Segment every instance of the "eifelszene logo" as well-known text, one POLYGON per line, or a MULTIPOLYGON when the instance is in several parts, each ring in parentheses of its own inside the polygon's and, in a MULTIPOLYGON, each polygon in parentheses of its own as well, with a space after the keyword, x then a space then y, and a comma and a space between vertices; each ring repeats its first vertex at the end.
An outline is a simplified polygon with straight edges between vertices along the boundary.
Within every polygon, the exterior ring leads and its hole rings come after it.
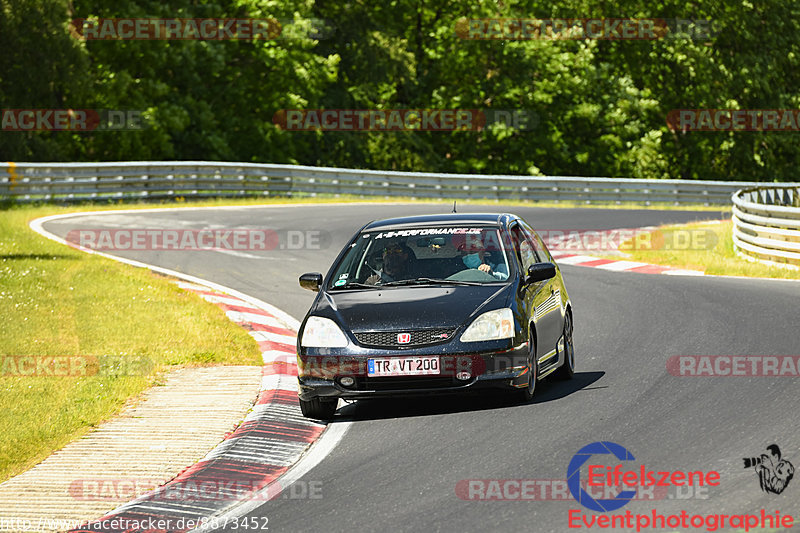
POLYGON ((635 495, 637 491, 621 491, 613 499, 595 499, 591 496, 581 487, 580 468, 585 463, 594 455, 607 454, 613 454, 619 461, 631 461, 635 459, 629 451, 620 445, 610 442, 595 442, 580 449, 573 457, 568 465, 567 480, 569 491, 578 503, 592 510, 600 512, 612 511, 620 508, 627 504, 635 495))
POLYGON ((567 470, 567 484, 572 497, 584 507, 594 511, 603 513, 620 509, 636 497, 638 487, 651 487, 718 486, 720 482, 720 474, 716 471, 688 471, 676 470, 654 471, 641 464, 631 470, 623 470, 623 464, 617 464, 613 467, 599 464, 597 459, 590 461, 596 455, 611 455, 621 462, 635 461, 633 454, 621 445, 607 441, 600 441, 584 446, 572 457, 567 470), (603 495, 614 496, 610 498, 596 499, 582 487, 581 476, 581 467, 587 464, 587 488, 603 489, 603 495), (630 490, 618 490, 624 488, 630 490))
POLYGON ((780 449, 777 444, 772 444, 766 448, 769 454, 763 454, 758 458, 752 457, 743 459, 745 469, 754 467, 759 479, 760 487, 763 491, 768 493, 779 494, 783 492, 793 477, 794 471, 794 467, 789 461, 782 459, 782 455, 780 449))

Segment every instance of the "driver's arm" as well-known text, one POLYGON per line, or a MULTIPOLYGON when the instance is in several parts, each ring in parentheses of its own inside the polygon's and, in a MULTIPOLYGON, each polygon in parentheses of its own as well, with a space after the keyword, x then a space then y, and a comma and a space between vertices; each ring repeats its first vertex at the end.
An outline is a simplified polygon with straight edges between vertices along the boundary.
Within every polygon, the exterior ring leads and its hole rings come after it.
POLYGON ((493 276, 500 280, 504 280, 508 279, 509 275, 507 267, 503 262, 499 264, 494 266, 492 272, 491 272, 493 276))

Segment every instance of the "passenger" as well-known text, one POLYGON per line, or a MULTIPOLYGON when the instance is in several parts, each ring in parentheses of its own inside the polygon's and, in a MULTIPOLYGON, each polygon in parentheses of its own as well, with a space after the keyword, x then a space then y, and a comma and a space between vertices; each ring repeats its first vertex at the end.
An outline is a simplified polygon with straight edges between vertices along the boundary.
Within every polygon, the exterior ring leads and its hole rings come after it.
POLYGON ((470 269, 477 269, 493 276, 500 281, 508 279, 509 274, 506 263, 493 263, 481 239, 478 238, 469 240, 458 247, 463 264, 470 269))

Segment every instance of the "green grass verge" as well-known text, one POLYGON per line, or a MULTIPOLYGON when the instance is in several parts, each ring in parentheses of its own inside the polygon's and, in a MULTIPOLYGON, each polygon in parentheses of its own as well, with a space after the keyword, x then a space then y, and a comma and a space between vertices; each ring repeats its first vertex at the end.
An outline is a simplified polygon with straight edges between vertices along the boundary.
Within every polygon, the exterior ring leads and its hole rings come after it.
POLYGON ((40 236, 28 228, 28 222, 36 217, 81 209, 44 206, 5 209, 0 216, 0 319, 4 325, 0 342, 0 357, 9 364, 8 356, 114 356, 118 361, 133 361, 131 368, 114 371, 107 367, 94 375, 70 377, 46 377, 12 376, 12 366, 0 367, 0 481, 25 470, 114 414, 145 389, 157 383, 163 371, 179 366, 232 365, 261 365, 259 347, 246 331, 229 321, 222 310, 151 272, 71 249, 40 236))
MULTIPOLYGON (((728 220, 721 223, 707 223, 702 222, 684 225, 669 225, 659 229, 667 235, 669 230, 706 230, 702 234, 709 236, 712 232, 716 239, 708 239, 707 242, 717 241, 713 246, 707 246, 708 249, 660 250, 635 249, 625 252, 629 259, 637 261, 686 269, 703 271, 707 274, 713 275, 792 279, 800 279, 800 271, 750 262, 737 255, 734 250, 732 236, 732 221, 728 220)), ((620 248, 635 248, 633 239, 622 244, 620 248)), ((653 242, 657 240, 654 235, 653 242)))

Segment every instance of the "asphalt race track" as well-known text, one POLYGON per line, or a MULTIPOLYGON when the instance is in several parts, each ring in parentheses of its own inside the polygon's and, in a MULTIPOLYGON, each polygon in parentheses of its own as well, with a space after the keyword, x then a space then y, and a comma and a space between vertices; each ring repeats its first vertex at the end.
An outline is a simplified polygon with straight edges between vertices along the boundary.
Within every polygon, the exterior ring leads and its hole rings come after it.
MULTIPOLYGON (((767 445, 778 443, 786 459, 800 467, 800 398, 795 377, 677 377, 666 372, 667 358, 680 355, 799 355, 800 283, 606 272, 598 269, 564 266, 563 273, 575 310, 576 379, 568 383, 541 383, 533 403, 517 406, 501 396, 368 401, 341 408, 335 419, 354 422, 336 449, 303 479, 321 483, 321 499, 279 499, 265 503, 251 514, 268 517, 270 531, 568 531, 568 511, 580 509, 586 518, 593 514, 572 499, 536 501, 464 501, 455 492, 459 481, 477 479, 564 480, 571 457, 586 444, 603 440, 624 445, 648 471, 719 471, 722 483, 686 500, 672 488, 656 500, 635 500, 619 511, 704 514, 773 511, 800 515, 800 479, 795 479, 781 495, 762 493, 754 469, 744 469, 742 458, 762 455, 767 445)), ((297 276, 308 271, 326 272, 342 245, 367 221, 398 215, 450 211, 450 205, 361 205, 230 208, 101 215, 48 222, 44 228, 63 237, 69 229, 108 228, 270 228, 282 231, 320 232, 320 247, 230 253, 173 251, 121 252, 117 254, 207 279, 260 298, 301 320, 315 295, 298 287, 297 276)), ((612 229, 727 217, 726 213, 672 211, 510 208, 537 229, 612 229)), ((498 211, 496 205, 459 211, 498 211)))

